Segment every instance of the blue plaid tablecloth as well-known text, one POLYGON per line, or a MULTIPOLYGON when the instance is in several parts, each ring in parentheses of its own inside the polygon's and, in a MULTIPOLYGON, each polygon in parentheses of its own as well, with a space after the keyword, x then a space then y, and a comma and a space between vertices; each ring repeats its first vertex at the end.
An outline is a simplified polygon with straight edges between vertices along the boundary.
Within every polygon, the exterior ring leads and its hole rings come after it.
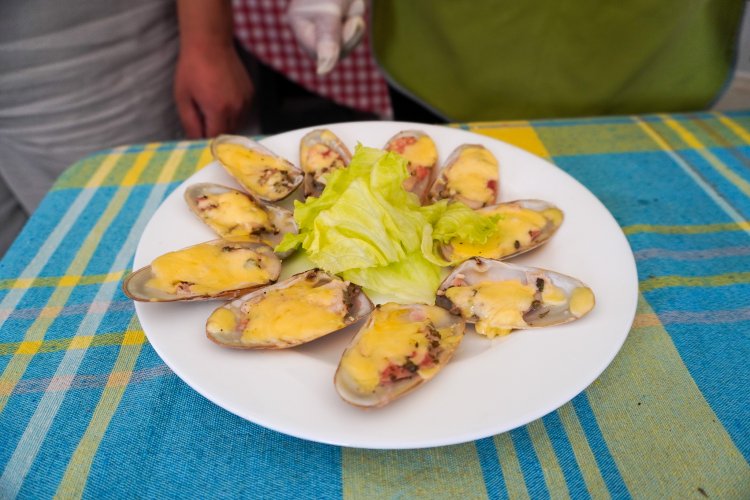
POLYGON ((114 148, 83 159, 62 175, 0 264, 0 498, 111 498, 238 497, 261 498, 750 498, 750 112, 462 124, 456 126, 510 142, 546 158, 575 177, 602 200, 624 230, 637 259, 640 287, 639 307, 632 330, 616 359, 590 387, 558 410, 514 431, 463 444, 422 450, 380 451, 336 447, 289 437, 244 420, 210 403, 174 375, 148 344, 130 301, 119 290, 144 226, 169 191, 211 160, 205 142, 158 143, 114 148))

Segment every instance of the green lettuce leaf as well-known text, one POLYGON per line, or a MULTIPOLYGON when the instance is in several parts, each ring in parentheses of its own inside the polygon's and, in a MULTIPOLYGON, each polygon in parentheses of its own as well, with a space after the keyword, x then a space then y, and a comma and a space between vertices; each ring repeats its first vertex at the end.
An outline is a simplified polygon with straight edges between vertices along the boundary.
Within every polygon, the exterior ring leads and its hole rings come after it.
POLYGON ((435 244, 457 238, 483 243, 495 228, 494 221, 478 214, 462 204, 441 202, 422 208, 417 197, 403 188, 403 182, 407 177, 406 161, 398 154, 358 145, 349 167, 334 172, 328 177, 326 187, 319 198, 310 197, 304 202, 295 202, 294 216, 299 228, 299 235, 286 235, 275 250, 285 251, 301 247, 310 261, 318 267, 358 284, 371 294, 404 303, 433 303, 441 277, 441 267, 447 264, 435 250, 435 244))
POLYGON ((437 289, 443 278, 442 267, 431 262, 425 258, 421 251, 416 251, 403 259, 388 266, 348 270, 343 273, 342 277, 347 280, 361 285, 368 296, 375 302, 386 300, 407 304, 416 303, 434 304, 437 289))

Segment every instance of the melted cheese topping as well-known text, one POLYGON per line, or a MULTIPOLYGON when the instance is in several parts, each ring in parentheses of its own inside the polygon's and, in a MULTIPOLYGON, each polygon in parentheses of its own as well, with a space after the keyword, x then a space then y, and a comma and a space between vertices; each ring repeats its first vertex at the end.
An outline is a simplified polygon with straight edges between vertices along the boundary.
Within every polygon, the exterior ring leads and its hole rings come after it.
POLYGON ((211 314, 207 321, 207 331, 216 337, 222 338, 231 337, 237 329, 237 319, 233 311, 225 307, 220 307, 211 314))
POLYGON ((282 193, 286 194, 290 186, 289 178, 293 176, 292 170, 287 162, 278 157, 266 154, 235 144, 224 143, 216 147, 217 158, 230 173, 248 190, 266 199, 277 199, 282 193))
POLYGON ((437 163, 437 149, 432 139, 427 136, 421 136, 413 143, 405 146, 400 154, 409 162, 409 166, 413 168, 414 167, 421 166, 431 168, 437 163))
POLYGON ((248 305, 246 313, 247 323, 242 333, 241 343, 250 344, 271 344, 298 343, 298 341, 312 339, 337 330, 345 326, 345 317, 347 310, 344 301, 345 282, 334 281, 318 287, 312 280, 302 280, 289 287, 271 290, 259 301, 248 305))
MULTIPOLYGON (((417 366, 424 360, 430 349, 429 341, 425 334, 429 325, 440 324, 449 313, 443 309, 435 306, 426 306, 427 315, 412 314, 412 309, 392 303, 388 303, 381 306, 372 313, 371 320, 362 332, 356 345, 346 351, 339 365, 355 383, 357 391, 363 394, 373 393, 380 384, 382 373, 391 365, 403 366, 408 358, 417 366)), ((438 329, 441 336, 441 346, 451 351, 461 339, 461 335, 452 335, 451 328, 438 329)), ((429 378, 438 370, 437 365, 427 368, 421 368, 417 371, 422 378, 429 378)))
POLYGON ((250 249, 240 248, 224 251, 225 246, 207 243, 168 253, 159 257, 152 262, 151 269, 153 276, 146 284, 146 286, 169 293, 175 293, 183 283, 190 284, 189 289, 191 295, 213 295, 225 291, 250 287, 270 281, 270 276, 264 264, 268 257, 250 249))
POLYGON ((198 200, 198 206, 201 216, 208 225, 222 237, 233 236, 246 236, 263 230, 272 231, 273 227, 266 212, 248 197, 241 193, 233 191, 208 195, 203 199, 198 200))
POLYGON ((501 215, 497 222, 498 232, 483 244, 474 244, 455 240, 451 241, 452 253, 450 257, 452 261, 457 262, 476 256, 497 259, 513 254, 532 245, 533 234, 537 234, 550 222, 559 225, 562 221, 562 212, 557 209, 547 209, 541 212, 536 211, 512 204, 502 204, 491 210, 484 210, 480 212, 485 215, 501 215))
POLYGON ((321 143, 317 143, 309 147, 303 147, 301 154, 303 171, 313 174, 316 178, 337 169, 345 167, 343 159, 332 149, 321 143))
POLYGON ((480 147, 467 147, 462 150, 454 163, 444 171, 449 198, 460 197, 477 202, 483 205, 495 201, 496 192, 490 186, 493 182, 496 187, 499 178, 497 159, 487 149, 480 147))
POLYGON ((491 338, 500 335, 508 334, 513 328, 523 328, 527 326, 522 315, 531 308, 536 290, 533 286, 523 284, 519 281, 513 280, 496 282, 486 282, 471 286, 464 286, 450 287, 444 293, 460 310, 462 316, 468 319, 475 315, 478 319, 475 325, 476 332, 491 338))
POLYGON ((571 294, 569 307, 571 314, 577 318, 581 317, 590 311, 594 306, 595 301, 593 292, 590 288, 584 287, 576 287, 571 294))
POLYGON ((546 305, 558 305, 566 303, 568 300, 564 290, 554 285, 549 281, 546 281, 544 287, 542 294, 542 302, 546 305))

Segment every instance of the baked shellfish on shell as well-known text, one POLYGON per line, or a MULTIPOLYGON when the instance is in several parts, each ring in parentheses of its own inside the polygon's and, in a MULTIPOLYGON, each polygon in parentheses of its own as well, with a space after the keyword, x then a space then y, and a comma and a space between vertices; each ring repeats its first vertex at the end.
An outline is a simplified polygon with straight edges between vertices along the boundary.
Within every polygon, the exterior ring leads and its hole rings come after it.
POLYGON ((258 240, 273 246, 277 245, 286 233, 297 233, 298 229, 291 211, 278 206, 261 202, 248 193, 217 184, 209 183, 200 183, 189 186, 184 193, 184 197, 191 211, 196 215, 220 237, 233 240, 257 236, 258 240))
POLYGON ((301 170, 285 159, 277 155, 260 144, 246 137, 230 135, 222 135, 211 141, 211 151, 214 157, 223 167, 241 186, 258 199, 269 202, 278 201, 288 196, 302 183, 303 175, 301 170))
POLYGON ((434 142, 430 136, 419 130, 406 130, 398 133, 388 140, 384 148, 387 151, 392 151, 398 153, 406 159, 409 176, 404 182, 403 187, 408 191, 417 195, 422 202, 426 200, 427 193, 433 178, 438 159, 438 152, 434 142))
POLYGON ((325 187, 327 174, 347 166, 351 160, 352 156, 351 152, 335 134, 327 129, 316 129, 306 134, 300 141, 300 166, 304 174, 303 188, 305 196, 319 196, 325 187))
POLYGON ((488 216, 498 216, 496 223, 498 230, 495 235, 482 244, 472 244, 455 239, 439 246, 440 253, 445 260, 453 264, 461 262, 472 257, 482 257, 499 260, 508 259, 534 249, 547 242, 557 231, 563 220, 563 212, 558 208, 550 203, 540 200, 517 200, 511 202, 501 203, 478 209, 478 213, 488 216))
POLYGON ((365 324, 355 336, 343 354, 334 378, 335 389, 344 401, 359 407, 380 407, 407 393, 433 377, 449 362, 463 338, 465 323, 463 319, 437 306, 417 304, 413 305, 402 305, 390 302, 376 307, 365 324))
POLYGON ((446 199, 462 202, 471 208, 476 209, 494 204, 498 198, 499 181, 498 162, 494 155, 483 145, 465 144, 458 147, 450 154, 430 189, 429 196, 431 201, 446 199))
POLYGON ((557 325, 576 320, 588 313, 594 307, 595 299, 592 290, 578 279, 559 273, 538 268, 509 264, 491 259, 473 258, 456 267, 439 287, 436 304, 447 309, 452 313, 461 315, 468 323, 474 323, 477 332, 490 338, 507 334, 514 329, 525 329, 557 325))
POLYGON ((281 269, 281 261, 270 246, 261 243, 249 241, 234 241, 220 239, 192 246, 165 254, 156 258, 151 264, 130 274, 123 282, 123 291, 130 298, 137 301, 162 302, 234 298, 249 291, 276 281, 281 269))
POLYGON ((280 349, 292 347, 308 342, 337 331, 357 321, 372 310, 372 304, 358 286, 320 270, 314 269, 293 276, 285 280, 240 297, 216 309, 207 320, 206 331, 209 339, 223 346, 242 349, 280 349))

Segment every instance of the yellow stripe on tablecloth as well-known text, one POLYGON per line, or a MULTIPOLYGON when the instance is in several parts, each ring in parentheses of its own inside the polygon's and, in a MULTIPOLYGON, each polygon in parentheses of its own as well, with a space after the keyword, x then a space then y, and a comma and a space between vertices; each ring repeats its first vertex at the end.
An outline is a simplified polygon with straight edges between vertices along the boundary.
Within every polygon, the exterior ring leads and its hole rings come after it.
POLYGON ((496 448, 507 492, 510 499, 529 499, 529 495, 526 486, 525 481, 513 442, 510 433, 508 432, 494 436, 493 440, 496 448))
POLYGON ((160 184, 172 182, 176 172, 185 155, 186 148, 189 143, 190 142, 184 141, 176 144, 173 153, 168 158, 160 173, 156 182, 160 184))
POLYGON ((664 123, 677 133, 684 142, 694 149, 719 173, 733 184, 747 196, 750 196, 750 182, 745 180, 734 172, 723 162, 709 150, 705 146, 695 135, 677 121, 666 116, 662 116, 664 123))
POLYGON ((719 275, 686 277, 687 276, 663 276, 651 278, 642 281, 639 286, 641 292, 646 292, 661 288, 674 287, 714 287, 732 285, 742 283, 750 283, 750 272, 744 272, 740 273, 731 273, 719 275))
POLYGON ((501 126, 495 125, 484 125, 480 123, 469 123, 470 131, 476 133, 498 139, 516 146, 536 155, 546 158, 551 156, 533 127, 526 122, 515 122, 501 126))
POLYGON ((80 279, 80 276, 64 276, 62 277, 61 277, 58 283, 58 287, 68 286, 68 287, 77 285, 80 279))
POLYGON ((596 460, 574 408, 571 402, 558 409, 558 414, 567 435, 577 463, 587 489, 593 498, 602 499, 611 497, 596 460))
MULTIPOLYGON (((132 374, 133 369, 142 347, 142 343, 123 343, 113 367, 112 373, 93 413, 90 422, 69 461, 55 496, 59 498, 81 498, 88 478, 93 460, 111 419, 119 404, 132 374)), ((133 317, 126 333, 126 339, 128 335, 143 337, 143 331, 138 329, 139 325, 137 319, 133 317)))
POLYGON ((96 188, 103 185, 104 181, 110 174, 117 163, 123 156, 125 150, 124 146, 119 148, 115 148, 111 153, 104 157, 102 162, 98 168, 96 169, 91 177, 84 187, 85 188, 96 188))
MULTIPOLYGON (((693 380, 664 327, 660 324, 633 328, 621 351, 609 367, 587 390, 589 402, 605 441, 618 444, 608 447, 633 498, 700 498, 699 487, 711 498, 739 498, 746 494, 750 468, 693 380)), ((644 298, 639 296, 638 313, 652 319, 656 315, 644 298)))
POLYGON ((475 445, 471 443, 452 446, 419 450, 370 450, 347 448, 342 448, 342 472, 343 494, 344 499, 365 498, 444 498, 449 499, 486 497, 486 488, 475 445), (459 469, 455 464, 462 464, 459 469))
POLYGON ((528 424, 527 428, 534 449, 540 462, 545 482, 552 498, 570 498, 570 495, 565 478, 544 425, 542 419, 538 419, 528 424))
MULTIPOLYGON (((0 343, 0 356, 12 354, 21 351, 22 354, 43 353, 57 352, 65 350, 80 349, 85 349, 90 347, 109 346, 121 344, 125 341, 127 333, 107 333, 109 334, 87 335, 82 335, 69 338, 35 341, 29 341, 0 343)), ((137 334, 138 335, 131 334, 127 339, 127 343, 133 344, 138 343, 146 343, 146 339, 145 335, 137 334)))
MULTIPOLYGON (((114 194, 105 210, 89 233, 66 271, 65 276, 78 276, 82 275, 107 229, 123 207, 131 191, 130 187, 120 187, 114 194)), ((16 352, 11 359, 0 377, 0 412, 4 409, 10 395, 27 368, 33 355, 16 352)), ((26 331, 23 341, 41 341, 57 315, 40 314, 26 331)), ((53 292, 44 308, 62 308, 70 297, 73 287, 57 287, 53 292)), ((139 165, 137 171, 142 172, 147 163, 144 159, 150 159, 153 155, 153 151, 143 151, 136 156, 134 164, 139 165)), ((114 165, 120 155, 107 155, 102 163, 114 165)), ((96 333, 94 332, 84 332, 84 335, 96 333)))
POLYGON ((38 351, 42 344, 42 340, 34 340, 28 341, 21 342, 16 352, 19 354, 29 355, 33 355, 38 351))
POLYGON ((638 224, 626 226, 623 227, 623 232, 627 235, 642 233, 675 234, 704 234, 731 231, 750 231, 750 221, 740 221, 740 222, 708 224, 700 225, 660 225, 638 224))
POLYGON ((119 281, 125 273, 124 270, 104 274, 94 275, 60 276, 56 277, 52 276, 46 277, 18 279, 14 280, 12 279, 0 280, 0 289, 26 289, 36 287, 53 287, 74 286, 106 283, 119 281))
POLYGON ((139 330, 129 330, 125 334, 122 343, 124 345, 140 345, 145 343, 145 335, 143 331, 139 329, 139 330))
POLYGON ((135 160, 120 182, 121 187, 127 187, 134 186, 151 160, 155 153, 155 149, 159 147, 161 143, 150 143, 145 145, 143 151, 137 155, 135 160))
POLYGON ((85 336, 77 336, 72 338, 67 348, 68 350, 77 349, 87 349, 91 344, 94 337, 93 335, 89 335, 85 336))
POLYGON ((750 133, 735 121, 723 114, 715 113, 716 118, 724 125, 728 128, 747 144, 750 145, 750 133))
POLYGON ((706 182, 698 172, 679 155, 673 150, 663 136, 658 133, 655 128, 637 117, 633 117, 635 122, 682 170, 697 186, 739 226, 750 235, 750 229, 744 216, 740 213, 710 184, 706 182))

